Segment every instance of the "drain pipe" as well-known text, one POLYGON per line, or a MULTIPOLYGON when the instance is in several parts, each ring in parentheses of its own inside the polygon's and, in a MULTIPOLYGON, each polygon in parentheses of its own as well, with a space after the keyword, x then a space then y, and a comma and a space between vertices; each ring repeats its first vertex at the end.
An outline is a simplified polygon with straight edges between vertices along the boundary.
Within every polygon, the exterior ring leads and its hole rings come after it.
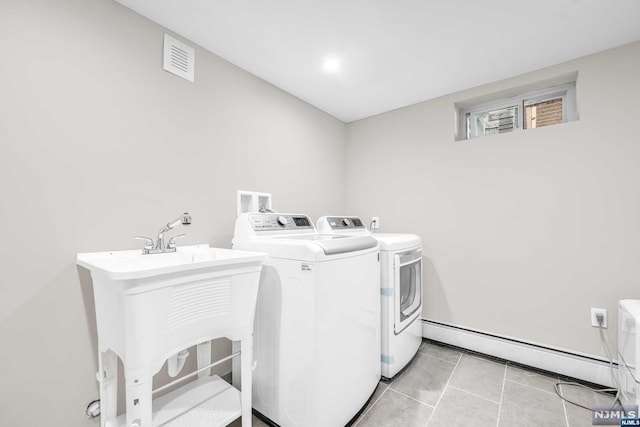
POLYGON ((190 353, 186 350, 184 350, 172 356, 167 360, 168 374, 172 378, 177 376, 181 371, 184 367, 186 360, 190 353))

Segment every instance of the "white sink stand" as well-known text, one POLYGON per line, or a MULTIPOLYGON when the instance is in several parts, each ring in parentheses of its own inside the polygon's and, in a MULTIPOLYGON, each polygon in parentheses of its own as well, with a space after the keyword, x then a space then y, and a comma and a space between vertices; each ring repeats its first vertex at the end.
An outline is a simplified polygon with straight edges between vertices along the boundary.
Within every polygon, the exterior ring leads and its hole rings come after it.
POLYGON ((252 252, 194 246, 181 248, 174 254, 139 255, 139 251, 127 251, 78 254, 78 264, 89 269, 92 274, 98 334, 98 353, 101 408, 101 427, 224 426, 242 415, 242 427, 251 427, 251 371, 253 322, 260 274, 264 254, 252 252), (168 358, 197 344, 197 371, 180 377, 199 377, 164 395, 153 400, 153 393, 168 387, 152 390, 152 379, 168 358), (211 364, 211 340, 225 336, 233 342, 233 355, 211 364), (117 357, 122 359, 125 381, 126 413, 117 417, 117 357), (232 358, 232 385, 210 373, 210 367, 232 358))
POLYGON ((99 353, 99 365, 104 377, 99 379, 101 404, 101 427, 179 426, 192 427, 196 425, 209 426, 224 426, 235 420, 238 416, 242 416, 242 427, 251 427, 252 420, 251 407, 251 371, 252 337, 248 336, 244 339, 233 342, 234 354, 211 364, 211 340, 197 345, 197 380, 189 383, 155 400, 152 399, 152 376, 131 381, 131 375, 125 365, 126 413, 117 417, 117 354, 110 350, 99 353), (232 358, 232 381, 233 387, 217 376, 210 376, 210 368, 228 359, 232 358))

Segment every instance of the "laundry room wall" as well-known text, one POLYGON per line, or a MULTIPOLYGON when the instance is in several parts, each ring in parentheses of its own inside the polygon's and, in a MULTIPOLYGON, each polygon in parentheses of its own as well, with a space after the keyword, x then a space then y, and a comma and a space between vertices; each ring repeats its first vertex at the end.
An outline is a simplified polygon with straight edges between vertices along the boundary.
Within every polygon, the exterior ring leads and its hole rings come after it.
POLYGON ((607 308, 609 317, 608 340, 615 346, 617 300, 625 298, 640 298, 640 145, 638 141, 638 118, 640 114, 640 43, 635 43, 516 77, 443 97, 355 122, 348 125, 347 162, 347 212, 369 218, 373 215, 381 217, 381 232, 414 232, 422 237, 425 257, 424 318, 584 353, 603 356, 598 331, 590 325, 590 307, 607 308), (578 121, 548 127, 455 142, 455 104, 577 72, 578 121))
POLYGON ((132 235, 153 235, 165 224, 187 210, 194 218, 181 245, 207 243, 228 249, 232 240, 237 189, 272 192, 274 209, 307 213, 313 217, 344 210, 344 174, 345 124, 196 46, 195 83, 177 77, 162 70, 163 28, 110 0, 3 0, 0 4, 0 217, 2 228, 0 294, 0 426, 97 426, 97 421, 84 419, 85 405, 98 396, 95 331, 89 283, 81 282, 74 258, 78 252, 140 248, 132 235))

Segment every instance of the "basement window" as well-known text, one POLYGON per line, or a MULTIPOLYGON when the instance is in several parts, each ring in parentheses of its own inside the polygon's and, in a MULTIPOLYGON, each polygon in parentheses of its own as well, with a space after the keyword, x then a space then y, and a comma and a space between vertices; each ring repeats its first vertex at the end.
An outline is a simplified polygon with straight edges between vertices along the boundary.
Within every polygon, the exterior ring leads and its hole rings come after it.
POLYGON ((517 96, 483 103, 460 109, 459 114, 459 139, 466 140, 481 136, 504 133, 547 126, 577 120, 577 112, 574 82, 530 92, 517 96))

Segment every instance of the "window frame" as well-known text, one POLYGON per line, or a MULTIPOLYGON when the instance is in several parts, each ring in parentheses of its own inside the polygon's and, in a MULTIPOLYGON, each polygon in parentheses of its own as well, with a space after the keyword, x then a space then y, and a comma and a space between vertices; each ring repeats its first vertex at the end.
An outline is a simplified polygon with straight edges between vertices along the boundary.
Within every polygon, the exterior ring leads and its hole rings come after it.
POLYGON ((524 130, 528 130, 525 126, 525 110, 526 106, 562 97, 563 118, 561 123, 577 120, 577 110, 575 90, 575 81, 571 82, 557 85, 543 89, 531 91, 515 96, 481 103, 459 109, 458 131, 459 141, 468 141, 477 138, 496 134, 476 135, 477 130, 475 117, 479 114, 487 113, 491 111, 508 108, 514 106, 518 106, 518 121, 512 130, 503 133, 509 133, 524 130))

